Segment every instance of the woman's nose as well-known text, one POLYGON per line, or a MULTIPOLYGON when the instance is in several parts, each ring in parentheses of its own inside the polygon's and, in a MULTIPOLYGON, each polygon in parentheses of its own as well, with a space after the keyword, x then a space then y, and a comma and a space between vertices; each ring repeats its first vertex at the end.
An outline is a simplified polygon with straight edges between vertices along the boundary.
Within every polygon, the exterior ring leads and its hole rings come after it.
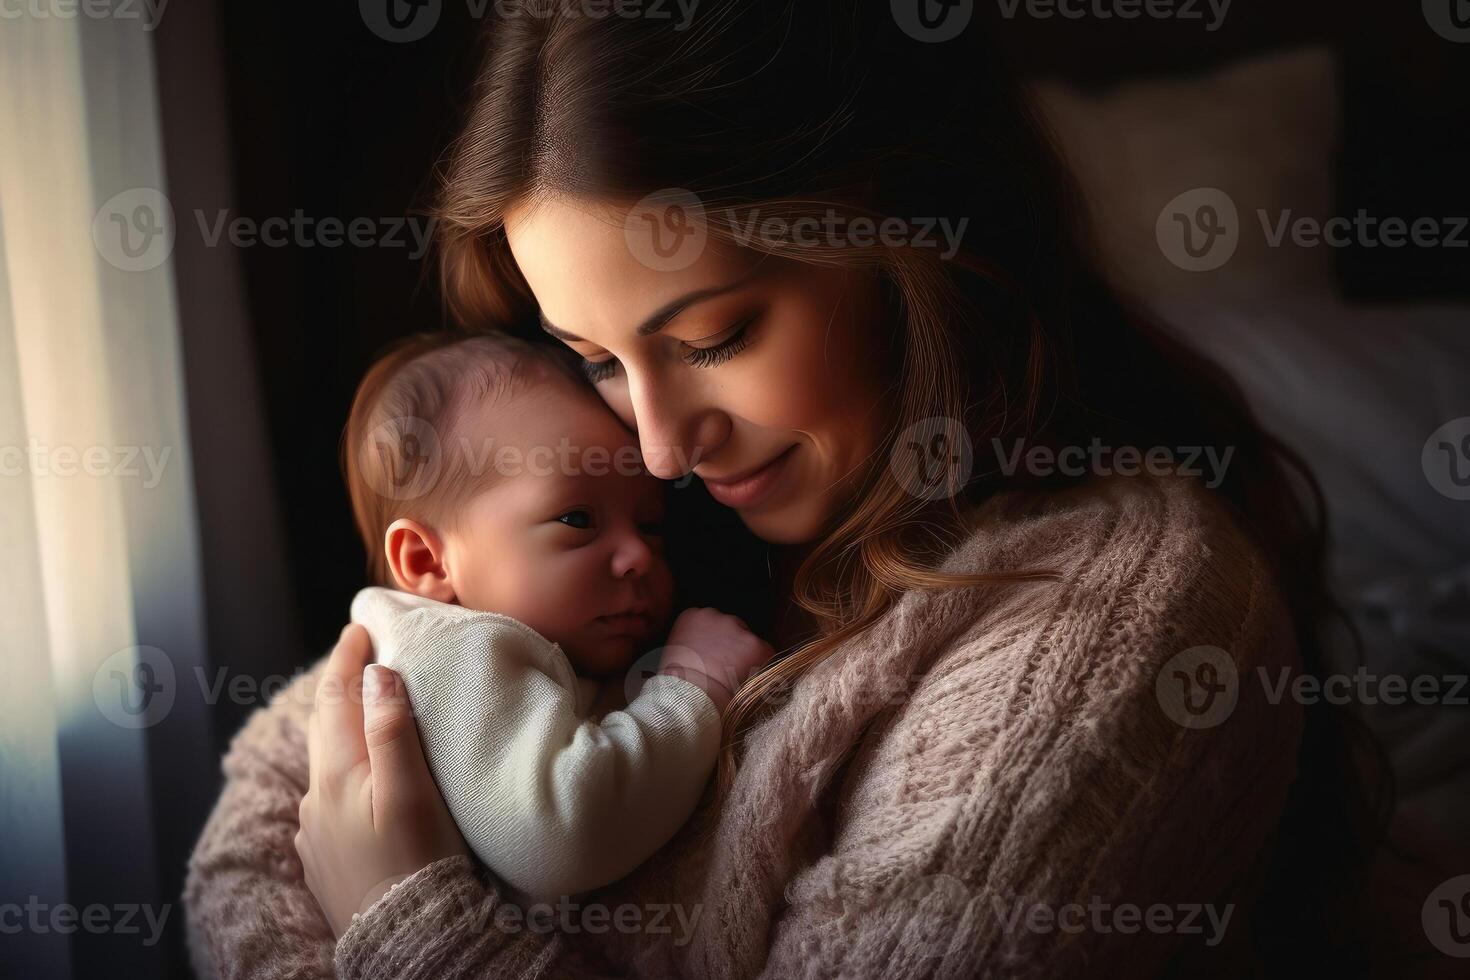
POLYGON ((712 405, 705 404, 698 398, 666 386, 658 390, 630 379, 630 392, 639 441, 646 469, 657 478, 668 480, 676 479, 688 473, 728 438, 730 427, 729 417, 712 405))

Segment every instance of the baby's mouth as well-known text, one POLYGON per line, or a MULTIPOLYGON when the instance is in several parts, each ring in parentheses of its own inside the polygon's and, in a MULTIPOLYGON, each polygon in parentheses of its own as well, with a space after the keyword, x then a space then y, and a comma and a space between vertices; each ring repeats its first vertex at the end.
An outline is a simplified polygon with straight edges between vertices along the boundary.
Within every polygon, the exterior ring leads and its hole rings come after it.
POLYGON ((625 611, 613 614, 596 617, 595 622, 599 624, 611 634, 618 635, 640 636, 646 634, 650 630, 651 624, 648 612, 641 611, 625 611))

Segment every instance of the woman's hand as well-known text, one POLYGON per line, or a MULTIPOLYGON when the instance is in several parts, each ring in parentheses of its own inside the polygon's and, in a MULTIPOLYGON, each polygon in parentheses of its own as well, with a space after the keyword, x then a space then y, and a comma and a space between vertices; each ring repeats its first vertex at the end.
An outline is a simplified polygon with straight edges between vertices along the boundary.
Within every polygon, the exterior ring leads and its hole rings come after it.
POLYGON ((442 858, 469 853, 427 767, 404 686, 395 672, 370 662, 373 651, 366 630, 356 624, 346 627, 328 661, 318 685, 308 730, 309 790, 301 802, 296 847, 304 868, 306 884, 318 901, 335 935, 340 937, 351 923, 353 913, 366 910, 395 883, 442 858))

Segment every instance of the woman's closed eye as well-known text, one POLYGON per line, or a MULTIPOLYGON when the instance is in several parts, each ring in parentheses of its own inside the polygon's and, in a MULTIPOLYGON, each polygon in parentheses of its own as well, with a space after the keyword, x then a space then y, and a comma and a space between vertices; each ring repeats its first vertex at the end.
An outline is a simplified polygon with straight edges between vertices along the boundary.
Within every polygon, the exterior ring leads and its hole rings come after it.
MULTIPOLYGON (((722 364, 746 348, 750 341, 749 330, 761 316, 757 313, 740 321, 727 330, 726 338, 708 346, 697 346, 681 341, 680 345, 683 349, 682 359, 692 367, 707 368, 722 364)), ((594 384, 612 377, 619 365, 615 358, 599 361, 592 361, 583 357, 582 369, 587 378, 594 384)))

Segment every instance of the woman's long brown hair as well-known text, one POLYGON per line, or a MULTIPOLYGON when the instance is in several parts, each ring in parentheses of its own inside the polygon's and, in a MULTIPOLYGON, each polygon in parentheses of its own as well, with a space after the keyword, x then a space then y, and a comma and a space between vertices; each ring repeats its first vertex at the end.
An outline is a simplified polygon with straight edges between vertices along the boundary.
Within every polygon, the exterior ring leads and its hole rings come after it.
MULTIPOLYGON (((502 218, 513 205, 549 191, 629 204, 674 187, 695 194, 707 213, 728 215, 708 231, 729 243, 750 218, 899 217, 915 228, 936 220, 966 221, 962 250, 946 259, 937 248, 759 238, 739 244, 793 260, 865 270, 880 283, 893 336, 887 357, 895 416, 887 438, 922 419, 957 419, 977 449, 1002 446, 1208 446, 1235 450, 1218 493, 1235 507, 1272 560, 1291 609, 1308 671, 1322 669, 1319 629, 1332 606, 1323 585, 1325 521, 1315 484, 1294 456, 1261 429, 1228 377, 1126 307, 1099 278, 1074 187, 1024 95, 977 23, 946 44, 921 43, 903 32, 883 0, 703 0, 682 28, 674 5, 656 5, 670 16, 561 16, 566 3, 504 0, 484 32, 487 49, 463 128, 440 167, 437 204, 441 285, 452 317, 464 328, 535 333, 536 304, 506 245, 502 218)), ((794 598, 818 623, 817 634, 749 681, 728 707, 719 785, 727 787, 737 764, 738 739, 777 692, 877 619, 905 590, 966 585, 1045 573, 1031 568, 952 577, 934 571, 937 562, 963 535, 972 505, 1001 490, 1066 484, 1069 480, 982 467, 950 496, 933 502, 908 493, 886 465, 874 465, 860 490, 806 557, 795 578, 794 598)), ((1322 966, 1333 901, 1363 864, 1375 819, 1349 757, 1343 725, 1328 707, 1311 707, 1301 773, 1283 828, 1276 871, 1258 915, 1268 920, 1272 957, 1307 949, 1322 966)))

